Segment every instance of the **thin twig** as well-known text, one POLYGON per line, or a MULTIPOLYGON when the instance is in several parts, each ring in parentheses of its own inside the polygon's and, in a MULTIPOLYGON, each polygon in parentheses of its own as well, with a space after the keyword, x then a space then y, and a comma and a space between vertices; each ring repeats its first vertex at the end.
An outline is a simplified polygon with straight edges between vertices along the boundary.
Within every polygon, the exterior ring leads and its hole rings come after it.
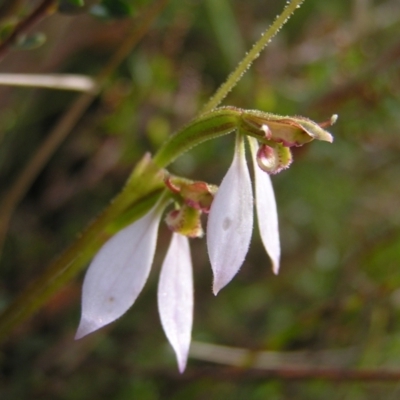
POLYGON ((0 85, 9 86, 36 87, 35 88, 41 87, 50 89, 67 90, 85 92, 93 91, 97 86, 94 80, 86 75, 70 74, 34 74, 4 73, 0 73, 0 85))
MULTIPOLYGON (((77 123, 83 114, 98 94, 97 89, 90 92, 80 95, 73 103, 67 111, 63 114, 47 137, 36 152, 28 162, 6 194, 0 206, 0 254, 13 212, 20 202, 38 175, 59 146, 65 139, 77 123)), ((103 68, 96 77, 97 87, 102 87, 112 73, 128 55, 132 49, 146 33, 153 22, 166 5, 169 0, 158 0, 151 6, 146 11, 140 18, 141 23, 133 29, 110 60, 103 68)))
POLYGON ((289 367, 281 368, 274 368, 263 370, 253 369, 223 368, 219 367, 192 368, 188 368, 184 375, 175 374, 168 371, 147 371, 153 377, 163 377, 168 376, 169 379, 175 379, 179 381, 189 382, 203 377, 216 381, 227 381, 231 382, 246 381, 264 381, 272 379, 293 380, 322 380, 339 382, 342 381, 363 381, 367 382, 376 381, 387 381, 399 382, 400 378, 400 371, 380 368, 376 369, 353 369, 331 368, 321 369, 317 368, 305 368, 299 367, 293 368, 289 367))
POLYGON ((51 14, 55 11, 57 2, 56 0, 44 0, 35 10, 24 19, 17 24, 12 32, 0 45, 0 61, 4 58, 10 48, 16 41, 20 35, 30 29, 34 25, 42 19, 51 14))
POLYGON ((360 353, 360 349, 356 347, 350 347, 339 349, 335 349, 308 351, 290 351, 286 352, 278 351, 266 351, 218 345, 213 343, 209 343, 192 341, 189 356, 190 358, 214 363, 232 367, 261 369, 266 370, 288 368, 305 368, 312 369, 317 367, 320 369, 326 369, 337 368, 346 369, 357 362, 360 353))

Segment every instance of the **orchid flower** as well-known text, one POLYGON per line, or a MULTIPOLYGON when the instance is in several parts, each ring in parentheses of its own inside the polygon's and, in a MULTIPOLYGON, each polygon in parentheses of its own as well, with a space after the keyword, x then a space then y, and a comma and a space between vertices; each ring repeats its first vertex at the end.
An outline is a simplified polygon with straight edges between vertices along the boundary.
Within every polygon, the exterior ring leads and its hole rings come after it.
MULTIPOLYGON (((217 131, 225 132, 235 126, 238 130, 233 161, 219 188, 204 182, 193 181, 163 172, 165 186, 169 191, 145 216, 123 229, 105 243, 94 258, 85 276, 82 293, 82 316, 76 335, 76 340, 114 321, 121 316, 133 305, 147 281, 155 252, 158 229, 165 206, 170 200, 174 200, 174 209, 168 212, 165 221, 173 233, 169 248, 162 265, 158 288, 158 307, 162 327, 176 355, 179 371, 183 372, 186 366, 190 346, 193 317, 193 289, 192 264, 188 238, 202 237, 201 213, 209 213, 207 228, 207 245, 214 276, 213 291, 216 295, 236 274, 244 261, 249 248, 253 226, 253 191, 245 154, 244 137, 248 136, 253 161, 257 218, 262 242, 272 262, 273 273, 278 274, 280 259, 280 244, 276 203, 269 174, 277 173, 289 166, 292 160, 290 147, 302 145, 316 139, 332 142, 332 136, 319 125, 302 117, 281 117, 269 114, 226 107, 215 111, 216 125, 210 116, 203 121, 213 123, 204 129, 212 135, 217 131)), ((193 124, 193 132, 190 126, 185 134, 193 139, 202 125, 193 124)), ((327 124, 332 124, 337 117, 333 116, 327 124)), ((175 150, 178 141, 170 144, 175 150)))

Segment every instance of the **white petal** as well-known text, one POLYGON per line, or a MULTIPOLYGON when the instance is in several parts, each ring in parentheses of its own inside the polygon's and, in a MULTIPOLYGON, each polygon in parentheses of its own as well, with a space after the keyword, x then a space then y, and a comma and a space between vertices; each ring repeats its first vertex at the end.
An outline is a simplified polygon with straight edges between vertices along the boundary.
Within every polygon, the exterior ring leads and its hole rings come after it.
POLYGON ((257 217, 262 241, 267 252, 272 262, 272 266, 274 274, 278 274, 280 261, 280 244, 278 220, 277 208, 272 183, 269 174, 261 170, 258 165, 256 160, 257 148, 257 143, 255 139, 249 138, 253 159, 255 179, 255 190, 257 217))
POLYGON ((214 275, 213 291, 215 295, 231 280, 238 271, 242 264, 248 251, 253 227, 253 201, 250 177, 245 158, 243 139, 238 137, 233 161, 218 190, 212 204, 208 218, 207 233, 207 241, 208 251, 214 275))
POLYGON ((122 230, 106 242, 96 255, 89 267, 85 277, 82 292, 82 317, 75 338, 78 339, 112 322, 126 312, 132 305, 141 291, 148 277, 154 255, 161 213, 159 209, 153 208, 148 214, 122 230))
POLYGON ((191 339, 191 335, 193 316, 193 289, 192 266, 188 237, 174 233, 167 253, 162 266, 158 288, 158 305, 161 322, 165 333, 176 354, 180 373, 185 370, 191 339))

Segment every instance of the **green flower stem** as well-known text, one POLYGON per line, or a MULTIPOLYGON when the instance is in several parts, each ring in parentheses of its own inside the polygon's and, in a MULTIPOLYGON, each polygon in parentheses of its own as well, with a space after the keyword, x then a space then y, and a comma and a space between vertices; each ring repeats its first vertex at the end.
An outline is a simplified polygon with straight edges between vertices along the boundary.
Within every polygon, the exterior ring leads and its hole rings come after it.
MULTIPOLYGON (((122 201, 117 200, 83 233, 81 237, 44 271, 42 275, 34 281, 17 297, 9 308, 1 315, 0 324, 0 340, 4 339, 8 334, 12 328, 36 311, 60 289, 65 285, 79 272, 85 267, 93 256, 100 248, 103 243, 114 233, 121 229, 122 226, 107 229, 107 233, 99 234, 107 223, 118 215, 118 211, 126 200, 121 197, 122 201)), ((135 205, 130 214, 130 219, 135 220, 144 215, 155 203, 160 196, 161 191, 159 190, 135 205)))
POLYGON ((89 262, 93 255, 110 236, 125 226, 144 215, 157 201, 164 190, 163 176, 146 155, 143 160, 137 165, 124 189, 101 214, 60 257, 50 264, 48 268, 19 295, 0 317, 0 340, 6 337, 12 328, 34 312, 62 287, 67 283, 89 262))
POLYGON ((234 71, 230 74, 228 78, 220 87, 202 109, 200 115, 217 107, 238 82, 251 65, 259 56, 262 50, 279 31, 288 20, 295 10, 300 7, 304 0, 291 0, 280 15, 275 20, 271 26, 267 29, 259 40, 255 44, 252 48, 240 62, 234 71))
POLYGON ((178 157, 191 148, 203 142, 229 133, 233 131, 237 128, 241 114, 234 108, 227 107, 212 111, 203 115, 172 136, 163 145, 155 155, 153 159, 154 163, 161 168, 166 167, 178 157))

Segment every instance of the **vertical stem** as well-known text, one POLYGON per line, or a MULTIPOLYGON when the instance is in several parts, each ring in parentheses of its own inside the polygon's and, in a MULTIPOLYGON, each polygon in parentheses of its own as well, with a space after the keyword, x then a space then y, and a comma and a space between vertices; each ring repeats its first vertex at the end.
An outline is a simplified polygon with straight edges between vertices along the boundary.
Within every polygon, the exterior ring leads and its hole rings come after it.
POLYGON ((254 60, 258 58, 262 50, 277 33, 288 20, 297 7, 298 9, 304 0, 292 0, 275 20, 271 26, 267 29, 261 37, 229 76, 227 80, 223 83, 217 91, 201 110, 200 115, 217 107, 242 77, 254 61, 254 60))

